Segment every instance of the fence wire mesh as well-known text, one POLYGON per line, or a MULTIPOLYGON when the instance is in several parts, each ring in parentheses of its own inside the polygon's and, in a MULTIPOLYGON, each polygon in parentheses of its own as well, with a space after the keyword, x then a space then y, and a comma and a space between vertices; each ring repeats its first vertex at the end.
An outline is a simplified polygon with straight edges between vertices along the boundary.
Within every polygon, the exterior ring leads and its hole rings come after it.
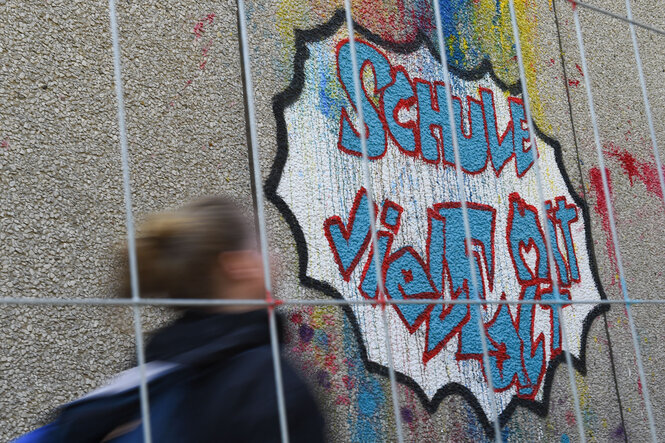
MULTIPOLYGON (((400 413, 400 394, 394 368, 389 324, 384 307, 394 305, 467 305, 478 310, 478 329, 482 338, 482 352, 485 365, 485 377, 489 384, 488 401, 494 411, 493 428, 496 442, 503 441, 492 376, 487 340, 483 332, 482 307, 494 305, 549 305, 559 311, 564 349, 571 349, 570 340, 562 311, 564 305, 619 305, 625 308, 631 333, 651 441, 659 441, 640 344, 641 340, 632 313, 632 306, 657 306, 665 304, 665 299, 634 299, 629 296, 617 230, 594 101, 591 73, 587 65, 583 33, 579 17, 581 8, 590 14, 601 14, 628 25, 656 164, 661 195, 665 198, 665 184, 652 112, 635 28, 665 36, 665 31, 633 19, 630 0, 625 1, 626 15, 621 15, 584 2, 555 0, 555 8, 570 7, 572 11, 599 166, 609 218, 612 245, 618 268, 622 299, 584 300, 551 299, 547 300, 499 300, 481 299, 472 256, 467 254, 472 278, 469 299, 392 299, 386 296, 378 254, 373 254, 379 295, 376 299, 347 300, 326 298, 314 299, 290 299, 282 294, 273 294, 269 256, 268 234, 262 185, 264 178, 260 167, 261 141, 258 134, 252 75, 252 63, 245 4, 243 0, 237 0, 238 25, 247 110, 248 142, 251 155, 258 229, 266 284, 266 300, 230 300, 141 298, 137 267, 127 133, 125 122, 120 41, 115 0, 109 0, 109 9, 120 149, 131 282, 132 299, 86 298, 82 299, 52 298, 0 297, 0 305, 49 306, 73 306, 78 305, 101 306, 132 306, 138 366, 141 370, 140 399, 145 442, 151 442, 150 412, 143 343, 143 331, 140 309, 145 306, 207 306, 254 305, 268 308, 279 420, 282 442, 289 442, 289 436, 279 355, 275 308, 281 306, 331 306, 370 305, 379 307, 384 311, 382 328, 387 355, 393 417, 398 441, 404 441, 403 419, 400 413)), ((458 140, 453 115, 453 97, 446 50, 439 50, 440 62, 443 68, 446 99, 454 152, 457 188, 461 200, 466 248, 473 250, 473 244, 467 207, 468 193, 463 179, 458 140)), ((535 130, 529 98, 529 86, 522 54, 521 40, 514 1, 510 0, 509 7, 521 88, 532 146, 536 146, 535 130)), ((351 0, 345 0, 344 8, 350 42, 353 71, 353 88, 357 103, 361 104, 362 85, 354 38, 356 34, 351 0)), ((369 201, 369 220, 377 219, 369 167, 363 111, 360 104, 357 109, 362 153, 362 173, 369 201)), ((580 441, 586 441, 586 433, 571 353, 565 352, 567 372, 580 441)), ((546 205, 537 149, 532 149, 540 206, 541 225, 546 226, 546 205)), ((438 48, 445 48, 439 1, 432 5, 438 48)), ((551 234, 548 230, 545 240, 550 269, 555 268, 551 234)), ((371 246, 378 248, 377 226, 371 223, 371 246)), ((552 279, 555 293, 560 294, 556 279, 552 279)))

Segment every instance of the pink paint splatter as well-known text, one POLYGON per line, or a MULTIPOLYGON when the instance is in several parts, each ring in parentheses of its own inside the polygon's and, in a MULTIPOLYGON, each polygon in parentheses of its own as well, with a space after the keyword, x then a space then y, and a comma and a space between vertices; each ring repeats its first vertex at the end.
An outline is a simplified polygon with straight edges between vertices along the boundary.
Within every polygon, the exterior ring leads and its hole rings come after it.
POLYGON ((335 403, 337 405, 347 405, 347 406, 351 404, 351 402, 349 398, 345 396, 339 395, 336 400, 335 403))
POLYGON ((565 415, 567 424, 571 427, 575 425, 576 421, 576 420, 575 416, 573 412, 574 411, 568 410, 565 415))
POLYGON ((200 21, 196 23, 194 27, 193 32, 195 34, 195 38, 198 39, 201 37, 204 31, 204 23, 200 21))
POLYGON ((198 21, 193 28, 193 32, 197 41, 203 34, 205 31, 206 22, 208 25, 212 25, 215 18, 216 17, 214 13, 210 13, 204 18, 198 21))
POLYGON ((0 142, 0 147, 6 150, 8 150, 10 146, 9 142, 9 138, 6 138, 1 141, 0 142))
MULTIPOLYGON (((213 38, 209 39, 207 43, 202 48, 200 41, 204 34, 211 31, 210 27, 214 24, 216 16, 214 13, 210 13, 195 23, 192 31, 195 37, 196 46, 198 52, 200 50, 201 59, 198 63, 198 68, 200 72, 205 70, 211 57, 211 52, 210 50, 213 44, 213 38)), ((193 84, 194 80, 196 80, 200 77, 202 73, 198 72, 194 77, 187 80, 183 88, 177 92, 175 99, 179 98, 187 88, 193 84)), ((176 100, 172 100, 169 104, 172 108, 174 105, 176 100)))

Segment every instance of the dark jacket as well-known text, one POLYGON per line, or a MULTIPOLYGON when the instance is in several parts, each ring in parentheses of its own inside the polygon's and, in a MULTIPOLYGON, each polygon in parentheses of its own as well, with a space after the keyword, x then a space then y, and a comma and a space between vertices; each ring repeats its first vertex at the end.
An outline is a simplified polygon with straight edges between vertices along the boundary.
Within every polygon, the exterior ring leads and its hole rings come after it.
MULTIPOLYGON (((157 332, 152 338, 146 349, 146 360, 177 361, 177 356, 190 351, 203 351, 200 366, 200 376, 192 380, 184 418, 190 425, 190 434, 198 436, 188 441, 268 442, 280 440, 280 432, 273 362, 271 350, 268 317, 266 310, 257 310, 241 314, 208 314, 195 311, 188 312, 177 321, 157 332), (216 356, 205 352, 205 347, 220 341, 238 346, 226 355, 216 356)), ((281 363, 290 442, 312 442, 323 441, 323 420, 316 404, 304 383, 289 364, 282 358, 281 363)))
MULTIPOLYGON (((262 310, 239 314, 212 314, 189 310, 179 319, 154 333, 146 348, 146 359, 149 365, 159 362, 177 363, 181 369, 150 383, 151 409, 170 408, 166 413, 167 423, 153 423, 153 441, 194 442, 281 442, 276 391, 267 311, 262 310)), ((86 402, 65 408, 61 417, 60 441, 98 441, 119 425, 130 422, 139 416, 136 388, 133 394, 114 396, 86 402)), ((323 442, 323 419, 305 384, 287 362, 281 357, 282 376, 290 442, 323 442)))

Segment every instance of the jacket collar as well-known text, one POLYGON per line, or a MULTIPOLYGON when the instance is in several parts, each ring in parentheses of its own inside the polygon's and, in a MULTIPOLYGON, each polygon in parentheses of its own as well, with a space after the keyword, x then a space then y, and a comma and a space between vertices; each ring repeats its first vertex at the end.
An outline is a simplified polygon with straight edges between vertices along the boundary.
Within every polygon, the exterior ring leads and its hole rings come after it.
POLYGON ((155 332, 146 348, 146 361, 154 360, 177 361, 183 363, 200 363, 211 359, 215 360, 222 356, 218 354, 235 349, 249 348, 270 343, 270 335, 267 310, 263 309, 251 311, 244 313, 212 313, 192 309, 185 312, 181 317, 171 324, 155 332))

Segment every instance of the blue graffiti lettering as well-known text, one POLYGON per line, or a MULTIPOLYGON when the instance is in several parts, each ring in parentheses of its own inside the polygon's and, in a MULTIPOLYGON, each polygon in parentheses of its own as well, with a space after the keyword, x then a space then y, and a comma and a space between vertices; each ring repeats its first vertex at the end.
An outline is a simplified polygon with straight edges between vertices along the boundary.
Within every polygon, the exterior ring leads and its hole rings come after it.
MULTIPOLYGON (((349 102, 350 108, 355 112, 357 108, 353 86, 354 75, 360 74, 362 91, 360 99, 364 114, 368 155, 371 160, 377 160, 385 154, 390 139, 403 154, 415 157, 432 164, 454 165, 454 152, 444 83, 440 81, 430 81, 418 78, 411 80, 403 66, 393 66, 381 50, 366 42, 357 39, 356 46, 359 72, 353 72, 349 41, 340 42, 337 51, 337 70, 339 82, 349 102), (406 117, 401 111, 414 109, 418 115, 406 117)), ((471 96, 461 97, 452 96, 455 125, 460 151, 461 168, 468 173, 478 173, 484 171, 489 161, 498 175, 509 160, 514 157, 518 176, 522 177, 533 164, 530 138, 523 102, 517 97, 507 97, 511 119, 500 137, 499 133, 493 91, 479 86, 479 100, 471 96)), ((338 147, 342 152, 359 157, 361 153, 360 133, 349 117, 349 107, 342 106, 340 112, 340 124, 338 147)), ((321 106, 329 106, 327 101, 321 106)))
MULTIPOLYGON (((339 79, 354 110, 356 110, 358 105, 355 101, 354 84, 353 76, 358 74, 362 80, 365 69, 371 69, 374 75, 374 91, 367 91, 364 81, 362 85, 361 103, 366 129, 367 153, 370 158, 379 158, 386 150, 386 136, 384 128, 382 114, 369 98, 377 95, 392 81, 390 73, 390 64, 384 54, 367 43, 359 41, 355 44, 359 72, 354 72, 352 68, 351 50, 348 41, 339 48, 337 57, 339 79)), ((345 108, 343 108, 340 128, 339 147, 343 150, 353 155, 360 156, 362 152, 359 132, 353 126, 345 108)))
MULTIPOLYGON (((494 288, 494 246, 496 210, 490 206, 468 202, 467 207, 472 247, 467 248, 461 202, 448 202, 435 204, 427 210, 428 228, 426 261, 412 246, 405 246, 393 252, 392 243, 400 229, 401 207, 390 200, 383 201, 380 221, 388 230, 378 231, 378 252, 373 248, 367 253, 369 242, 368 198, 365 189, 361 188, 357 194, 345 225, 338 215, 328 218, 324 224, 324 231, 341 273, 348 282, 361 257, 366 257, 357 288, 364 297, 375 300, 379 294, 374 254, 379 253, 380 273, 387 298, 394 300, 426 298, 431 299, 449 298, 453 300, 482 299, 494 288), (474 291, 472 271, 479 286, 474 291)), ((514 387, 521 398, 534 398, 544 378, 547 348, 551 359, 562 352, 559 309, 549 305, 518 305, 512 312, 507 305, 499 305, 489 322, 479 316, 486 309, 464 304, 393 304, 395 310, 410 333, 415 333, 422 325, 426 324, 426 340, 422 355, 425 363, 438 354, 453 338, 458 337, 455 358, 459 361, 474 359, 484 365, 482 353, 483 331, 488 341, 489 363, 497 392, 514 387), (547 311, 551 332, 547 338, 543 332, 535 336, 534 326, 539 310, 547 311)), ((567 250, 567 260, 560 251, 557 242, 553 242, 555 262, 559 271, 559 285, 553 285, 547 260, 544 236, 536 208, 530 205, 516 193, 509 195, 506 241, 520 289, 519 299, 550 301, 570 298, 569 287, 576 274, 572 270, 575 255, 567 250)), ((572 243, 571 224, 577 221, 576 207, 566 204, 565 197, 557 197, 557 207, 548 207, 548 228, 552 236, 558 229, 562 231, 566 244, 572 243)))
POLYGON ((497 123, 494 99, 493 92, 488 89, 480 88, 483 108, 490 152, 495 171, 501 171, 503 167, 513 155, 514 150, 513 135, 513 121, 509 122, 503 135, 499 136, 499 131, 497 123))

